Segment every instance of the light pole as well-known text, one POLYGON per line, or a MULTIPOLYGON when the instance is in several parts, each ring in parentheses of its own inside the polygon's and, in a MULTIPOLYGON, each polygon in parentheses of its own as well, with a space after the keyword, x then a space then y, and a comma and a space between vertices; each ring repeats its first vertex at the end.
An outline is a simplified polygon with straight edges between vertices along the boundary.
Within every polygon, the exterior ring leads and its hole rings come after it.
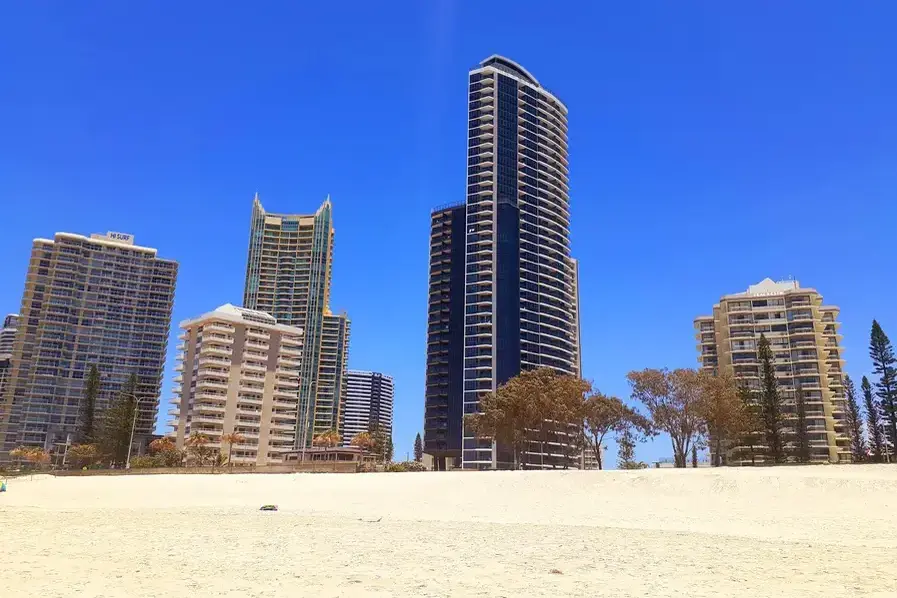
MULTIPOLYGON (((125 469, 129 471, 130 467, 131 452, 136 424, 136 420, 141 400, 140 398, 133 394, 126 394, 123 396, 128 396, 135 401, 135 406, 133 415, 128 447, 125 469)), ((143 400, 148 399, 145 396, 143 400)))

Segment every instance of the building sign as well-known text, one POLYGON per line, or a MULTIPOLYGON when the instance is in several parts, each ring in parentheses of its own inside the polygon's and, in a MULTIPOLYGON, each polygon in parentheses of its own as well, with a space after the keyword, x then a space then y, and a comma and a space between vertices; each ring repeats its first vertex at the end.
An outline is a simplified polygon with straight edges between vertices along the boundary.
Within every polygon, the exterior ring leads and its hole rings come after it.
POLYGON ((132 245, 134 242, 134 236, 131 234, 109 231, 106 236, 107 239, 132 245))

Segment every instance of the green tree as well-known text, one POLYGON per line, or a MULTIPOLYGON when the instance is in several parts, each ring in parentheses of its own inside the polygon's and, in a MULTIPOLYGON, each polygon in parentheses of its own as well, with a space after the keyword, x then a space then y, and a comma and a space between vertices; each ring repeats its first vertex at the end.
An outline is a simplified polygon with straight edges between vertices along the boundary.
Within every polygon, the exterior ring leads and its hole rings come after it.
POLYGON ((809 433, 807 427, 807 417, 805 396, 799 383, 797 383, 794 392, 796 420, 794 433, 795 439, 795 457, 799 463, 809 463, 810 459, 810 450, 809 433))
POLYGON ((603 468, 602 451, 605 437, 609 434, 614 434, 618 438, 629 431, 633 442, 637 437, 631 433, 633 429, 645 436, 651 435, 652 431, 650 421, 635 410, 624 404, 619 398, 606 396, 599 392, 595 392, 587 398, 583 406, 585 437, 588 449, 594 452, 599 470, 603 468))
POLYGON ((80 435, 82 443, 89 444, 93 442, 95 434, 96 402, 100 388, 100 375, 96 364, 91 364, 84 388, 84 397, 82 405, 81 422, 81 428, 80 435))
POLYGON ((740 437, 741 452, 748 454, 752 466, 756 464, 756 457, 762 453, 762 438, 764 434, 764 429, 761 406, 755 392, 745 385, 739 388, 739 395, 743 408, 742 415, 743 419, 741 424, 740 437))
POLYGON ((778 389, 775 373, 774 358, 768 339, 761 333, 758 345, 758 358, 760 362, 761 399, 760 403, 765 437, 769 458, 776 463, 782 463, 785 457, 783 431, 782 401, 778 389))
POLYGON ((164 437, 155 440, 150 443, 149 448, 151 455, 158 457, 164 467, 182 467, 186 456, 185 451, 177 448, 176 444, 169 438, 164 437))
POLYGON ((76 444, 69 447, 66 454, 66 459, 70 464, 79 469, 83 467, 88 467, 96 462, 99 456, 99 452, 95 444, 76 444))
POLYGON ((103 415, 103 422, 97 444, 102 455, 114 464, 124 465, 130 448, 129 444, 137 406, 135 395, 137 384, 137 376, 133 373, 123 386, 120 392, 110 407, 106 409, 103 415))
POLYGON ((635 460, 635 453, 636 439, 632 429, 627 428, 617 436, 618 452, 618 469, 643 469, 648 466, 644 463, 635 460))
POLYGON ((203 467, 207 465, 213 466, 216 465, 216 455, 223 461, 224 457, 221 453, 219 449, 211 445, 211 438, 203 433, 194 432, 189 436, 185 442, 187 454, 193 458, 195 466, 203 467))
POLYGON ((701 391, 698 407, 698 414, 705 426, 711 450, 712 466, 720 466, 727 451, 738 441, 744 430, 745 422, 745 406, 735 379, 731 374, 725 371, 718 374, 701 371, 700 375, 701 391))
POLYGON ((647 369, 627 373, 632 392, 632 399, 640 402, 647 408, 652 426, 656 430, 664 431, 671 437, 675 467, 685 468, 692 444, 698 441, 705 432, 705 425, 700 416, 701 378, 699 373, 692 369, 663 370, 647 369))
POLYGON ((392 462, 394 454, 394 447, 393 440, 391 434, 386 437, 384 457, 386 463, 392 462))
POLYGON ((888 338, 877 321, 873 319, 869 352, 873 365, 873 372, 880 378, 875 385, 886 427, 888 440, 892 446, 897 446, 897 359, 892 346, 888 338))
POLYGON ((866 460, 867 454, 867 443, 863 431, 863 417, 861 409, 857 399, 855 386, 849 375, 845 375, 844 380, 844 384, 846 392, 847 406, 847 427, 851 442, 851 453, 853 462, 858 463, 866 460))
POLYGON ((867 431, 872 451, 872 457, 875 462, 882 462, 884 453, 884 440, 883 433, 879 411, 879 407, 873 395, 872 387, 867 377, 863 376, 861 383, 861 388, 863 393, 867 420, 867 431))
POLYGON ((417 433, 414 443, 414 460, 418 462, 422 462, 423 452, 423 446, 421 437, 420 433, 417 433))
POLYGON ((694 443, 692 446, 691 457, 692 465, 693 469, 698 467, 698 443, 694 443))

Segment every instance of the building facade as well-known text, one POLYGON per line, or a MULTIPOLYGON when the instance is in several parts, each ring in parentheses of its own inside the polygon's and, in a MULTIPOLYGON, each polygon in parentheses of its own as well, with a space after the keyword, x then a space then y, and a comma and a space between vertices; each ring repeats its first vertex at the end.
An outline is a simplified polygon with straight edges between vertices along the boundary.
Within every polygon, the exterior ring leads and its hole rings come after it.
POLYGON ((466 230, 466 211, 464 203, 437 209, 431 213, 431 222, 425 403, 424 432, 423 438, 424 452, 433 458, 434 468, 440 470, 460 466, 461 452, 463 399, 465 248, 466 230))
POLYGON ((267 313, 236 307, 228 304, 192 320, 182 322, 174 392, 171 424, 178 448, 182 448, 192 433, 202 433, 209 437, 213 446, 226 456, 230 451, 232 464, 261 466, 283 462, 283 453, 293 450, 297 424, 299 373, 302 351, 303 334, 301 329, 280 324, 267 313), (243 440, 231 446, 222 436, 238 433, 243 440))
MULTIPOLYGON (((760 390, 760 366, 757 349, 761 334, 768 338, 773 354, 778 389, 785 407, 786 438, 793 438, 797 420, 794 395, 798 385, 805 398, 812 460, 818 462, 839 462, 850 461, 849 439, 847 435, 845 390, 843 386, 843 362, 838 320, 839 308, 823 304, 822 296, 814 289, 800 287, 797 281, 775 282, 768 278, 752 286, 745 292, 723 296, 713 308, 712 315, 697 317, 694 323, 701 368, 715 372, 729 372, 742 384, 754 390, 760 390)), ((742 447, 731 447, 726 457, 730 464, 751 463, 742 447)))
MULTIPOLYGON (((427 452, 435 457, 436 468, 459 455, 463 469, 503 468, 512 466, 511 453, 464 430, 463 415, 477 411, 481 397, 524 370, 547 367, 566 374, 580 375, 580 361, 576 262, 571 258, 566 106, 519 64, 500 56, 492 56, 469 72, 469 118, 467 184, 463 253, 456 249, 461 233, 453 228, 458 209, 433 212, 432 226, 426 422, 427 452), (451 357, 461 338, 461 410, 454 408, 457 363, 451 357), (451 317, 456 293, 463 295, 462 321, 451 317), (464 259, 463 288, 452 277, 457 259, 464 259), (458 338, 457 325, 463 326, 463 334, 458 338)), ((524 466, 548 468, 571 464, 563 438, 556 442, 532 443, 523 456, 524 466), (531 452, 537 443, 539 454, 531 452)))
POLYGON ((84 381, 91 365, 96 365, 102 378, 96 406, 98 416, 112 402, 131 373, 138 377, 135 437, 138 441, 154 433, 178 267, 176 262, 158 257, 156 249, 136 245, 131 235, 110 232, 105 235, 94 234, 89 237, 68 233, 57 233, 53 239, 36 239, 33 244, 6 388, 1 402, 0 445, 4 453, 20 444, 52 450, 69 441, 76 441, 79 433, 84 381))
POLYGON ((347 378, 347 395, 345 413, 341 434, 344 445, 349 445, 355 434, 377 430, 388 437, 392 437, 394 390, 393 377, 377 372, 354 370, 349 370, 347 378))
POLYGON ((329 197, 313 215, 266 213, 257 194, 253 204, 245 286, 243 303, 246 308, 271 314, 282 324, 301 328, 304 332, 303 358, 301 362, 298 413, 299 421, 295 441, 295 448, 309 447, 315 434, 338 428, 345 395, 344 391, 349 341, 350 324, 347 315, 332 315, 329 309, 334 234, 331 203, 329 197))
POLYGON ((2 328, 0 328, 0 360, 5 356, 11 356, 15 337, 18 325, 19 314, 8 314, 3 321, 2 328))
MULTIPOLYGON (((0 407, 2 407, 3 394, 7 386, 9 378, 13 346, 13 342, 16 334, 18 319, 18 314, 8 314, 4 320, 2 328, 0 328, 0 407)), ((2 410, 0 410, 0 425, 2 425, 2 410)))

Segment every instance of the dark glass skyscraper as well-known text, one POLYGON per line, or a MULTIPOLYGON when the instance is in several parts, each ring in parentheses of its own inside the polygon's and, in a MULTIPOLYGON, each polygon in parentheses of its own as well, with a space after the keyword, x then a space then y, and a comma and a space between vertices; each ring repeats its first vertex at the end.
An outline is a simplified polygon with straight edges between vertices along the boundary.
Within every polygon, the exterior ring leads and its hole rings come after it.
MULTIPOLYGON (((567 108, 520 65, 505 58, 492 55, 469 73, 469 129, 465 245, 463 253, 454 249, 460 242, 453 225, 450 253, 439 253, 435 211, 431 252, 431 276, 426 425, 428 454, 452 456, 456 453, 448 448, 461 439, 461 463, 464 468, 510 467, 510 457, 487 440, 477 440, 463 430, 463 414, 476 412, 482 394, 490 392, 523 370, 546 367, 579 376, 580 349, 578 328, 577 267, 570 254, 567 125, 567 108), (456 330, 461 323, 434 317, 434 290, 445 293, 443 271, 455 272, 457 259, 464 259, 464 286, 448 285, 450 298, 437 304, 437 314, 463 300, 463 335, 456 330), (452 389, 456 368, 462 369, 461 413, 451 411, 452 389), (442 348, 448 364, 430 363, 434 345, 442 348), (451 359, 452 348, 463 342, 461 365, 451 359), (445 376, 444 392, 432 390, 438 383, 445 376), (446 421, 438 426, 430 425, 444 413, 446 421), (442 268, 434 278, 434 257, 442 268)), ((544 453, 523 455, 529 465, 552 467, 567 461, 561 446, 549 443, 544 453)))
POLYGON ((437 469, 459 466, 461 457, 462 417, 464 318, 464 256, 466 229, 466 211, 464 203, 435 209, 431 215, 431 236, 428 311, 427 359, 425 400, 424 451, 433 457, 437 469))

